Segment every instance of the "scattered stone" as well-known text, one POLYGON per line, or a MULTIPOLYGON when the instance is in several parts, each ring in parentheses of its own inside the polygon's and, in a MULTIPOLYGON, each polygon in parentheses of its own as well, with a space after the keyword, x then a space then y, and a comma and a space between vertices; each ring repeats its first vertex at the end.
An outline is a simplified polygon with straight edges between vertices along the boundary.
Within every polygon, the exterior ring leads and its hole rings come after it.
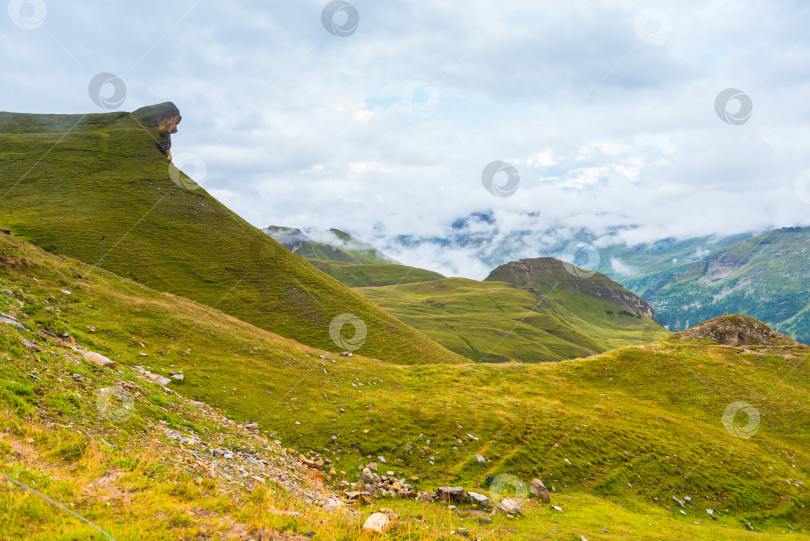
POLYGON ((465 495, 465 491, 463 487, 450 487, 446 486, 437 488, 436 495, 440 501, 453 502, 460 502, 464 500, 465 495))
POLYGON ((467 494, 472 502, 483 507, 490 507, 490 499, 484 495, 474 492, 468 492, 467 494))
POLYGON ((519 514, 523 512, 519 505, 515 501, 508 497, 502 499, 499 505, 499 509, 507 513, 512 514, 519 514))
POLYGON ((529 490, 531 494, 539 498, 546 503, 550 502, 550 496, 548 491, 540 479, 533 479, 530 485, 529 490))
POLYGON ((482 516, 480 517, 479 518, 479 522, 483 524, 491 524, 492 522, 492 520, 491 519, 487 517, 482 516))
POLYGON ((560 512, 563 512, 563 509, 561 507, 554 505, 552 505, 552 508, 560 512))
POLYGON ((371 493, 367 491, 348 491, 344 493, 346 497, 349 501, 355 501, 359 503, 371 503, 371 493))
POLYGON ((82 376, 78 374, 72 374, 72 377, 74 381, 81 382, 85 380, 86 379, 82 376))
POLYGON ((40 352, 41 350, 37 345, 30 341, 26 339, 22 339, 22 342, 23 346, 29 349, 33 350, 37 352, 40 352))
POLYGON ((486 460, 482 455, 478 454, 475 455, 476 460, 480 463, 485 463, 486 461, 486 460))
POLYGON ((10 316, 0 312, 0 323, 8 324, 14 326, 23 331, 28 331, 28 329, 21 324, 20 324, 18 320, 10 316))
POLYGON ((101 366, 113 369, 117 367, 117 363, 103 355, 90 351, 82 353, 84 358, 101 366))
POLYGON ((706 510, 708 514, 712 520, 717 520, 718 517, 714 515, 714 510, 712 509, 707 508, 706 510))
POLYGON ((378 460, 384 464, 387 463, 385 458, 382 456, 377 456, 378 460))
POLYGON ((672 498, 675 503, 680 507, 683 508, 685 504, 683 500, 680 499, 673 495, 672 498))
POLYGON ((691 502, 691 497, 687 496, 685 496, 684 499, 685 502, 691 502))
POLYGON ((380 534, 384 533, 389 526, 391 521, 386 514, 377 512, 370 515, 363 525, 362 529, 365 531, 375 532, 380 534))
POLYGON ((259 425, 256 423, 249 423, 245 425, 245 429, 254 434, 259 434, 259 425))
POLYGON ((168 385, 171 381, 170 379, 150 372, 141 366, 136 366, 135 368, 141 375, 150 380, 154 381, 163 386, 168 385))

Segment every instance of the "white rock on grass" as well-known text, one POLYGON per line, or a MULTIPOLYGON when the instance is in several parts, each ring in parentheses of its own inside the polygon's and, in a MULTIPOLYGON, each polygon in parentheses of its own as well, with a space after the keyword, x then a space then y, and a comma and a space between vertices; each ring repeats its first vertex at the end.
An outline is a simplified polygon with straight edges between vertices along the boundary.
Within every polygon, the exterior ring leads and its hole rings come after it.
POLYGON ((390 521, 387 515, 383 513, 377 512, 369 516, 361 528, 365 531, 373 532, 381 534, 384 533, 390 524, 390 521))
POLYGON ((508 497, 504 497, 499 506, 500 509, 505 512, 511 514, 518 514, 523 512, 519 505, 515 501, 508 497))

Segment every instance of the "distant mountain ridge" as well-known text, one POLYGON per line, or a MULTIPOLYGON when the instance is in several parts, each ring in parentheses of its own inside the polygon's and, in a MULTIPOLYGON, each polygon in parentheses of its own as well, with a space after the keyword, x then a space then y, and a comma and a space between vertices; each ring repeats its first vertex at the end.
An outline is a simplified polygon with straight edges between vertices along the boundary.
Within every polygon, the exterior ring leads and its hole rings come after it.
POLYGON ((743 313, 761 320, 778 330, 801 342, 810 343, 810 287, 807 282, 810 271, 810 228, 784 228, 739 241, 675 272, 664 273, 625 281, 628 287, 645 297, 656 310, 660 322, 673 330, 680 330, 696 323, 728 313, 743 313))
POLYGON ((364 264, 399 263, 368 244, 357 239, 349 234, 334 228, 327 231, 304 231, 300 229, 280 226, 270 226, 261 230, 291 251, 304 258, 328 261, 336 261, 355 264, 364 264))

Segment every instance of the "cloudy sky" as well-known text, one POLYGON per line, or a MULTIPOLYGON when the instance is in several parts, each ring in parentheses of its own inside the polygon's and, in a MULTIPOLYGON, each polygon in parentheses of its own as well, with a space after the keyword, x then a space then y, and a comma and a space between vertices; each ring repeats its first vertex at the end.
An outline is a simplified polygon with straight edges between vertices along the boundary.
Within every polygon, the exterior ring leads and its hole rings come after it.
MULTIPOLYGON (((803 1, 686 0, 671 2, 432 1, 420 2, 354 0, 350 3, 301 0, 217 2, 205 0, 90 2, 75 0, 12 0, 0 22, 0 55, 4 68, 0 109, 19 112, 76 113, 128 110, 171 99, 185 117, 174 140, 175 163, 205 163, 195 174, 205 188, 256 226, 339 227, 374 243, 402 261, 451 273, 478 277, 483 270, 467 249, 406 251, 393 240, 403 234, 425 239, 445 236, 452 222, 475 212, 493 212, 500 236, 513 230, 586 229, 598 237, 623 226, 611 239, 635 244, 660 238, 723 234, 810 223, 810 144, 810 37, 810 3, 803 1), (127 86, 122 104, 91 98, 88 84, 99 73, 114 74, 127 86), (500 161, 492 180, 490 191, 481 182, 488 165, 500 161)), ((113 85, 106 85, 101 97, 112 98, 113 85)))

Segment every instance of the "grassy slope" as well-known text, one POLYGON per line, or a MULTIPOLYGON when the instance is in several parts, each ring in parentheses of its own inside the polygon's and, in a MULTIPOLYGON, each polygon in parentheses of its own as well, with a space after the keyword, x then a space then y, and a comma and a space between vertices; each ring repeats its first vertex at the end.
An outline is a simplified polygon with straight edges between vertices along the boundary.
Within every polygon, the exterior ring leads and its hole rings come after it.
POLYGON ((430 282, 394 286, 356 289, 361 293, 396 316, 452 350, 477 362, 502 362, 511 360, 523 362, 551 361, 580 357, 622 346, 652 341, 656 336, 666 334, 654 321, 621 314, 617 307, 598 298, 572 292, 558 291, 555 301, 539 301, 535 295, 500 282, 481 282, 460 278, 449 278, 430 282))
POLYGON ((432 271, 396 264, 387 263, 383 264, 356 264, 310 259, 309 262, 317 268, 349 287, 368 287, 405 284, 438 280, 445 277, 440 274, 432 271))
POLYGON ((688 320, 691 324, 726 313, 739 312, 751 315, 768 323, 777 329, 805 343, 810 342, 810 295, 805 285, 805 279, 810 271, 807 255, 810 243, 810 228, 773 231, 734 243, 704 260, 670 277, 665 276, 632 287, 647 287, 642 293, 655 307, 660 321, 674 329, 684 328, 688 320))
POLYGON ((460 361, 459 357, 405 325, 291 253, 229 210, 202 189, 188 190, 175 185, 169 177, 169 162, 155 146, 164 135, 154 129, 141 129, 140 119, 149 116, 149 109, 137 119, 128 113, 89 115, 29 115, 0 113, 0 224, 44 249, 96 264, 99 258, 102 234, 107 236, 103 267, 157 289, 188 297, 303 343, 323 348, 330 347, 329 324, 336 315, 349 312, 360 317, 368 326, 368 338, 362 350, 378 358, 405 363, 460 361))
MULTIPOLYGON (((3 264, 0 279, 29 308, 20 308, 15 299, 0 293, 0 312, 16 311, 29 326, 69 332, 80 342, 127 365, 148 364, 155 371, 183 368, 187 381, 177 390, 215 405, 240 422, 253 420, 287 445, 318 450, 349 472, 370 457, 385 456, 390 470, 422 476, 421 489, 450 482, 472 489, 483 485, 487 475, 512 474, 527 482, 535 475, 557 490, 551 496, 563 513, 528 502, 526 518, 511 521, 497 516, 494 523, 482 528, 473 520, 399 501, 384 504, 410 515, 422 514, 440 535, 462 524, 486 537, 515 538, 659 539, 662 531, 680 539, 766 539, 771 535, 751 534, 741 527, 745 520, 775 535, 789 528, 810 529, 806 507, 810 502, 807 490, 788 480, 810 483, 810 381, 808 348, 799 346, 782 349, 721 347, 672 337, 653 346, 622 349, 583 360, 537 365, 398 366, 362 357, 319 359, 320 352, 263 331, 213 310, 47 254, 0 235, 3 264), (754 404, 763 419, 757 435, 747 440, 729 435, 720 421, 725 406, 739 399, 754 404), (692 497, 683 517, 672 505, 671 495, 692 497), (707 520, 706 506, 721 512, 720 521, 707 520), (477 452, 488 460, 482 465, 473 457, 477 452)), ((38 384, 29 384, 34 394, 14 390, 32 363, 17 369, 15 359, 4 367, 2 400, 39 400, 38 384)), ((14 340, 16 331, 5 324, 0 332, 14 340)))

